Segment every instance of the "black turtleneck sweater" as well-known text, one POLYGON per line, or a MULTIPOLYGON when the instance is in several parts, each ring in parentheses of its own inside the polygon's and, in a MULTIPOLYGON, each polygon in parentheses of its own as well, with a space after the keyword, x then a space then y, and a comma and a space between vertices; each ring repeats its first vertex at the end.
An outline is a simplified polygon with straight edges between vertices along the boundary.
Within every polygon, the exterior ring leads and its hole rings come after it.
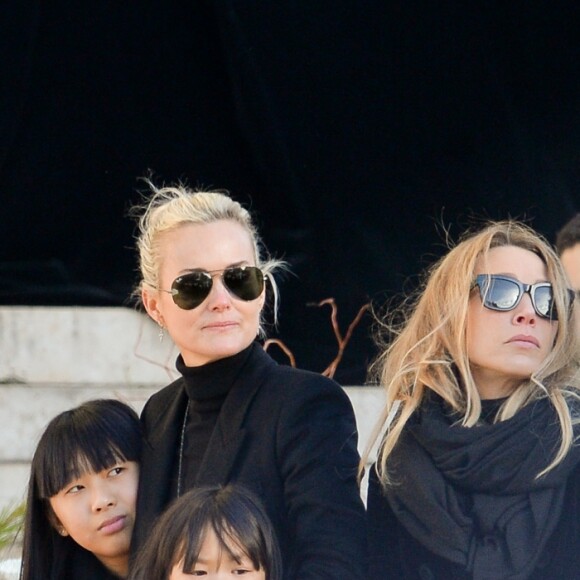
POLYGON ((252 349, 252 344, 238 354, 197 367, 187 367, 180 354, 177 359, 176 367, 183 377, 188 398, 187 417, 184 417, 185 423, 182 427, 179 443, 176 448, 173 475, 172 496, 177 496, 179 474, 181 461, 181 476, 180 495, 194 487, 222 406, 230 390, 240 375, 252 349))

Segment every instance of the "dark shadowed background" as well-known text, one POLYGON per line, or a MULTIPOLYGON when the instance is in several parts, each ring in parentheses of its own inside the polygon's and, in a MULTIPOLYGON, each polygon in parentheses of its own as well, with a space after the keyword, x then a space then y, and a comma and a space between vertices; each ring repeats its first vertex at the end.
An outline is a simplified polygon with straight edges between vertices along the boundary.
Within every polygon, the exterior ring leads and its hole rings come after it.
MULTIPOLYGON (((327 309, 309 308, 306 304, 334 296, 343 332, 365 302, 380 304, 393 295, 414 289, 418 273, 444 251, 443 224, 455 239, 473 217, 522 217, 552 241, 558 228, 580 208, 580 55, 578 2, 387 2, 380 0, 257 1, 253 0, 155 1, 141 3, 10 0, 4 3, 0 39, 0 301, 5 304, 124 305, 137 278, 133 245, 134 225, 125 213, 139 198, 139 177, 151 170, 158 185, 182 179, 192 185, 227 189, 254 212, 270 252, 289 261, 295 275, 282 282, 282 311, 277 335, 293 350, 299 366, 321 371, 337 353, 327 309)), ((336 377, 343 384, 360 383, 375 352, 370 336, 371 318, 366 315, 354 333, 336 377)))

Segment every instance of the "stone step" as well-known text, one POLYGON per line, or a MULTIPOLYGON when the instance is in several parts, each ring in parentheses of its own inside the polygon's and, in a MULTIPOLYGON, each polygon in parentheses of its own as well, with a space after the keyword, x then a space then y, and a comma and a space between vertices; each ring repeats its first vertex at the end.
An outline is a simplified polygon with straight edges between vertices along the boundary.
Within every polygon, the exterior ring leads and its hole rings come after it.
POLYGON ((167 336, 159 343, 157 327, 147 315, 128 308, 114 307, 44 307, 0 306, 0 383, 54 384, 112 384, 122 387, 134 384, 147 384, 162 385, 177 376, 174 365, 177 350, 167 336))
MULTIPOLYGON (((139 413, 147 398, 161 386, 141 385, 128 386, 75 384, 63 386, 44 384, 25 385, 21 384, 2 384, 0 388, 0 421, 2 436, 0 440, 0 507, 19 502, 25 497, 27 481, 29 476, 29 464, 39 438, 49 421, 58 413, 78 405, 87 400, 98 398, 116 398, 130 404, 139 413)), ((383 395, 380 389, 369 387, 346 387, 345 389, 354 407, 359 433, 359 451, 362 452, 369 438, 382 404, 383 395)))
MULTIPOLYGON (((161 343, 158 337, 158 328, 147 315, 128 308, 116 307, 46 307, 0 306, 0 508, 21 501, 25 495, 29 471, 29 463, 39 437, 49 420, 59 413, 90 399, 113 397, 130 403, 139 413, 148 396, 178 376, 174 366, 177 350, 167 335, 161 343)), ((359 451, 364 449, 383 403, 383 395, 380 389, 372 387, 344 387, 354 406, 359 432, 359 451)))

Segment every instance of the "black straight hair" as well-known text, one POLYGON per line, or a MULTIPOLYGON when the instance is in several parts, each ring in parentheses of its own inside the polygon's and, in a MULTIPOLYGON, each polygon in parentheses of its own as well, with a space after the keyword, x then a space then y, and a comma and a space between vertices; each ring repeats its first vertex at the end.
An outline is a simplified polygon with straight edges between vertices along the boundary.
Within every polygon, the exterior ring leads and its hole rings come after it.
POLYGON ((31 463, 24 528, 21 580, 45 580, 51 576, 55 565, 62 566, 62 559, 76 547, 76 543, 69 537, 62 537, 57 533, 49 500, 73 480, 89 472, 99 472, 121 462, 140 461, 142 442, 142 433, 138 415, 131 407, 120 401, 112 399, 100 399, 86 402, 77 407, 59 414, 49 422, 39 441, 31 463))
POLYGON ((279 546, 273 527, 259 499, 240 484, 229 484, 224 487, 218 486, 194 488, 173 502, 159 519, 137 558, 129 576, 129 580, 166 580, 173 566, 183 560, 183 572, 192 573, 208 529, 213 529, 222 549, 234 558, 238 558, 237 547, 251 560, 256 570, 265 570, 266 580, 282 580, 282 564, 279 546))

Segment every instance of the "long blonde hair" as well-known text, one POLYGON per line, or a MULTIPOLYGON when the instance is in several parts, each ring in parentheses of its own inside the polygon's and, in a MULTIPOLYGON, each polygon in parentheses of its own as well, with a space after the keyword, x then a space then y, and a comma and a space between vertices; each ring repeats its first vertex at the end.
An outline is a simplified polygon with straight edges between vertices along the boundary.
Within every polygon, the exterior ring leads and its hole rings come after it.
POLYGON ((469 297, 473 287, 476 262, 481 256, 484 260, 491 247, 516 246, 530 251, 539 256, 546 266, 548 279, 553 285, 555 307, 558 315, 558 329, 552 350, 530 379, 524 379, 503 404, 496 420, 506 420, 531 401, 542 396, 548 396, 558 415, 562 433, 561 444, 552 462, 538 476, 542 475, 554 467, 563 459, 573 443, 572 417, 568 402, 570 397, 578 398, 580 393, 575 362, 576 340, 566 276, 559 260, 549 243, 529 227, 516 221, 490 222, 477 233, 469 233, 428 271, 426 281, 416 300, 410 304, 409 314, 396 332, 396 338, 385 348, 374 363, 372 371, 386 390, 387 402, 361 462, 361 469, 382 432, 376 468, 383 484, 389 483, 387 462, 407 421, 420 405, 428 389, 438 394, 461 418, 461 426, 470 427, 477 425, 481 412, 481 400, 471 372, 466 345, 466 329, 469 297), (392 419, 385 432, 387 418, 392 419))

